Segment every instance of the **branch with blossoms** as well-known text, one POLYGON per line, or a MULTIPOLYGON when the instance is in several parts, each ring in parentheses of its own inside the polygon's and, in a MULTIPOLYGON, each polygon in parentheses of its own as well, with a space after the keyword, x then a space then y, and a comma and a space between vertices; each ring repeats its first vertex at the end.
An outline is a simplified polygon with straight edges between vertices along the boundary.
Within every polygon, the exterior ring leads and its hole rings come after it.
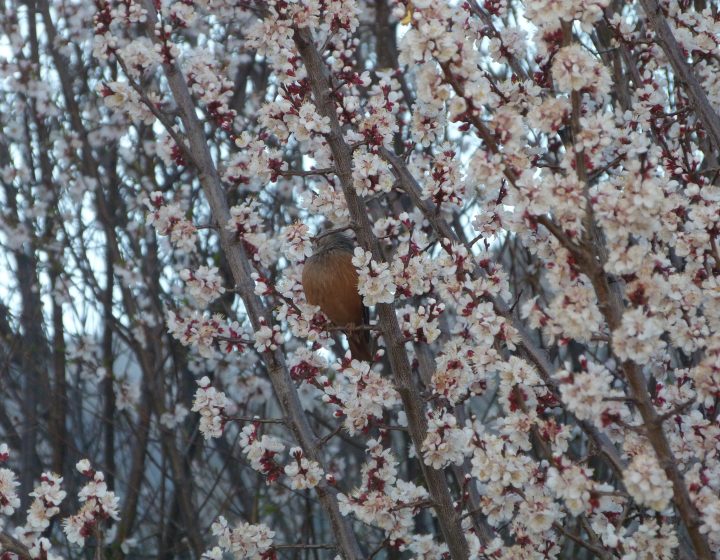
MULTIPOLYGON (((339 121, 328 93, 331 89, 326 73, 325 65, 314 43, 311 32, 305 29, 294 29, 294 38, 297 48, 303 58, 318 109, 330 122, 330 132, 326 136, 335 160, 343 191, 351 218, 357 225, 358 240, 375 260, 380 254, 377 240, 372 232, 372 228, 362 200, 356 193, 352 183, 352 161, 350 148, 344 141, 339 121)), ((420 401, 419 394, 411 379, 410 363, 401 342, 398 320, 389 299, 378 305, 379 321, 388 351, 388 356, 398 389, 408 416, 408 423, 415 446, 419 449, 426 432, 424 416, 419 405, 420 401)), ((444 535, 453 556, 459 558, 466 556, 468 548, 448 491, 440 473, 429 469, 424 469, 424 473, 444 535)))
POLYGON ((508 1, 351 0, 183 1, 118 0, 54 3, 41 0, 16 11, 13 0, 0 6, 0 38, 6 53, 0 72, 0 248, 9 272, 0 277, 0 359, 3 363, 0 438, 11 444, 19 478, 0 468, 0 512, 14 510, 0 542, 21 555, 50 556, 69 544, 56 520, 70 486, 42 468, 46 463, 68 480, 78 458, 91 455, 106 477, 89 474, 85 503, 67 525, 73 538, 131 556, 139 542, 147 554, 273 558, 288 554, 428 558, 709 558, 720 545, 718 414, 720 409, 718 128, 720 16, 708 2, 508 1), (353 327, 334 324, 304 297, 302 279, 305 262, 330 232, 353 238, 359 295, 371 319, 353 327), (379 350, 367 363, 346 352, 344 335, 372 330, 379 350), (106 543, 112 510, 102 492, 123 497, 116 542, 106 543), (29 510, 18 530, 16 509, 29 510))
MULTIPOLYGON (((46 472, 41 477, 39 483, 30 495, 34 499, 27 511, 26 523, 15 527, 12 535, 0 534, 0 557, 9 559, 14 557, 38 559, 60 558, 51 552, 52 544, 49 538, 51 519, 60 512, 60 505, 68 494, 62 488, 63 478, 54 473, 46 472)), ((99 549, 103 544, 105 529, 103 525, 109 520, 118 520, 118 499, 113 492, 108 490, 103 473, 92 470, 89 460, 83 459, 77 463, 76 469, 90 481, 78 491, 78 499, 83 505, 78 513, 64 519, 62 523, 63 529, 69 543, 84 547, 86 538, 93 536, 99 549)), ((16 490, 19 484, 13 471, 4 467, 0 469, 0 514, 11 516, 20 505, 16 490)), ((8 461, 10 454, 7 445, 3 443, 0 447, 0 463, 8 461)))
MULTIPOLYGON (((539 370, 545 383, 552 388, 554 393, 558 394, 557 383, 551 379, 555 367, 551 366, 545 353, 532 339, 529 330, 513 316, 509 307, 498 294, 490 292, 488 299, 493 305, 494 311, 511 323, 520 339, 515 342, 520 345, 530 360, 539 370)), ((380 151, 396 172, 402 188, 410 197, 430 223, 438 238, 456 241, 461 241, 453 230, 442 218, 432 211, 420 195, 420 190, 415 179, 401 160, 384 148, 380 151)), ((593 426, 585 421, 580 420, 579 424, 606 456, 617 473, 622 473, 622 462, 610 441, 593 426)), ((476 266, 469 272, 476 281, 484 275, 484 271, 481 266, 476 266)), ((451 256, 453 250, 451 244, 442 244, 443 249, 451 256)), ((470 254, 470 247, 466 251, 470 254)))
MULTIPOLYGON (((166 59, 164 69, 169 85, 179 109, 193 155, 193 162, 197 166, 203 188, 216 220, 229 225, 220 232, 221 242, 229 263, 236 284, 256 332, 269 328, 263 325, 264 317, 269 316, 262 303, 254 293, 251 277, 251 255, 247 254, 246 247, 235 242, 231 230, 237 232, 213 161, 204 138, 203 130, 194 112, 194 107, 187 84, 175 61, 166 59)), ((260 350, 268 372, 293 434, 313 460, 319 459, 315 451, 314 434, 302 411, 295 387, 291 382, 284 360, 277 347, 270 344, 260 350)), ((319 496, 332 523, 340 546, 347 556, 357 556, 359 551, 358 544, 347 523, 339 514, 338 506, 332 493, 327 491, 321 480, 319 496)), ((148 34, 155 34, 157 13, 152 3, 147 1, 142 3, 149 14, 156 17, 149 17, 146 26, 148 34)))

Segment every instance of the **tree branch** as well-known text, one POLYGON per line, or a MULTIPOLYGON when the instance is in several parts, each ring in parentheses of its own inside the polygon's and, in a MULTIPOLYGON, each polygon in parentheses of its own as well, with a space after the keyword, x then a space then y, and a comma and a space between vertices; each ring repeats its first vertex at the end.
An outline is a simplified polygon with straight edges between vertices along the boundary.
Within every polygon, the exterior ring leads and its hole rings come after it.
MULTIPOLYGON (((295 29, 294 40, 305 65, 318 112, 329 119, 331 131, 326 137, 330 147, 351 218, 357 224, 356 232, 359 243, 367 250, 371 251, 374 260, 382 260, 378 241, 373 232, 365 202, 355 192, 352 177, 352 149, 345 141, 333 100, 329 94, 332 89, 325 64, 308 29, 295 29)), ((409 431, 415 448, 420 451, 427 432, 427 423, 421 397, 412 379, 412 371, 393 304, 377 304, 380 324, 396 386, 407 415, 409 431)), ((443 472, 431 468, 419 461, 451 557, 455 560, 468 558, 468 547, 443 472)))
POLYGON ((656 39, 668 58, 679 80, 685 84, 687 92, 697 113, 714 145, 716 158, 720 147, 720 118, 708 101, 707 96, 696 76, 687 62, 680 46, 676 40, 657 0, 639 0, 646 14, 648 23, 655 33, 656 39))
MULTIPOLYGON (((229 205, 217 169, 210 152, 202 125, 197 116, 194 103, 182 72, 175 62, 162 65, 167 81, 174 98, 187 135, 187 143, 199 175, 199 180, 214 216, 219 224, 227 223, 230 219, 229 205)), ((291 431, 309 459, 316 461, 326 470, 321 456, 317 449, 317 439, 302 408, 297 391, 288 370, 280 349, 273 351, 265 351, 261 355, 276 396, 291 431)), ((251 276, 253 268, 242 244, 236 241, 233 234, 225 228, 219 230, 220 241, 239 294, 243 301, 254 331, 261 329, 261 320, 271 317, 271 312, 254 292, 254 282, 251 276)), ((323 479, 316 488, 320 503, 330 520, 339 548, 346 559, 362 558, 361 550, 348 520, 340 513, 335 490, 323 479)), ((143 4, 149 15, 145 24, 147 36, 155 37, 154 30, 158 15, 152 0, 143 0, 143 4)))

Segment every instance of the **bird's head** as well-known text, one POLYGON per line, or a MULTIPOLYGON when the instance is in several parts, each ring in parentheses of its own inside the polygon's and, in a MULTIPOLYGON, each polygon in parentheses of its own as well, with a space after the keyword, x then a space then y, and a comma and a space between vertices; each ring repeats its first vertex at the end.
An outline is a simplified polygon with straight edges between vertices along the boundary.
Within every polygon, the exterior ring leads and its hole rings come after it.
POLYGON ((319 234, 315 239, 314 248, 315 253, 323 252, 338 249, 348 251, 352 253, 354 250, 355 244, 353 240, 343 233, 330 231, 328 232, 319 234))

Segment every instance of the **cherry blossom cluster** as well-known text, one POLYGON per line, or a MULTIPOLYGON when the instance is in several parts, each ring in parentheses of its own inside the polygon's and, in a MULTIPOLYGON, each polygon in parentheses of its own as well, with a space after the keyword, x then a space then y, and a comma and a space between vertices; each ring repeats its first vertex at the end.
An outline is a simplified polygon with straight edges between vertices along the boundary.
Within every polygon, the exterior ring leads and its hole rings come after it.
POLYGON ((427 435, 422 445, 423 459, 426 464, 436 469, 440 469, 451 463, 458 465, 462 464, 467 454, 471 452, 470 442, 474 434, 470 427, 458 427, 457 417, 445 411, 435 411, 428 414, 428 426, 427 435))
POLYGON ((550 467, 547 472, 546 484, 558 499, 562 500, 571 515, 576 516, 580 515, 591 508, 590 501, 595 495, 595 485, 592 479, 592 470, 576 465, 564 466, 561 458, 557 467, 550 467))
MULTIPOLYGON (((113 33, 113 27, 117 28, 121 25, 132 25, 147 21, 147 12, 138 1, 131 0, 122 2, 113 2, 105 0, 99 0, 95 2, 97 10, 93 18, 93 56, 101 60, 108 60, 116 51, 121 37, 113 33)), ((147 52, 144 56, 150 56, 147 52)))
POLYGON ((241 149, 231 155, 223 172, 223 179, 229 183, 258 193, 269 180, 277 180, 277 177, 282 170, 287 168, 287 164, 282 161, 281 151, 270 148, 262 141, 253 137, 248 131, 244 131, 235 138, 235 146, 241 149))
POLYGON ((552 66, 552 74, 555 85, 561 91, 568 93, 574 91, 589 91, 604 94, 610 89, 610 77, 607 68, 581 46, 576 43, 562 48, 555 54, 552 66))
POLYGON ((318 463, 305 457, 303 450, 299 447, 295 447, 290 450, 291 462, 284 467, 284 474, 290 478, 290 482, 292 489, 301 490, 317 486, 322 479, 323 472, 318 463))
POLYGON ((263 318, 261 318, 261 327, 254 332, 255 340, 255 349, 259 352, 271 351, 276 350, 281 343, 281 338, 282 334, 278 325, 269 326, 265 323, 263 318))
POLYGON ((213 387, 208 377, 204 377, 197 381, 199 388, 197 389, 191 410, 200 414, 200 421, 199 430, 206 439, 217 438, 222 435, 227 419, 225 414, 225 410, 228 404, 225 394, 213 387))
POLYGON ((414 341, 430 344, 439 338, 441 332, 439 326, 439 318, 445 308, 444 304, 437 302, 431 298, 428 301, 428 307, 422 306, 415 307, 407 305, 397 310, 401 318, 401 328, 403 333, 406 338, 414 341))
MULTIPOLYGON (((259 423, 254 422, 243 427, 240 436, 239 445, 249 461, 252 468, 266 476, 266 482, 270 484, 279 478, 284 471, 275 458, 284 451, 285 446, 279 438, 267 434, 259 435, 259 423)), ((315 473, 317 465, 305 464, 311 470, 301 474, 299 467, 296 473, 290 468, 291 476, 299 484, 303 482, 309 483, 315 473), (310 475, 305 479, 305 474, 310 475)))
POLYGON ((222 179, 228 183, 256 192, 272 178, 272 173, 269 163, 270 158, 264 142, 250 137, 247 132, 243 132, 239 137, 235 139, 235 143, 240 150, 230 156, 223 170, 222 179))
POLYGON ((34 499, 27 511, 27 517, 25 525, 16 527, 14 534, 15 538, 27 547, 33 558, 57 557, 49 551, 53 544, 43 534, 50 525, 52 517, 56 516, 60 511, 60 505, 67 495, 61 486, 63 479, 55 473, 45 472, 40 476, 40 483, 30 495, 34 499))
POLYGON ((171 22, 177 26, 186 28, 191 26, 196 21, 197 17, 196 8, 193 2, 179 1, 171 4, 168 11, 171 22))
MULTIPOLYGON (((394 136, 400 129, 398 118, 403 97, 399 81, 383 71, 377 71, 377 80, 373 83, 368 72, 364 72, 360 74, 347 72, 343 74, 345 79, 354 85, 362 87, 369 87, 364 105, 356 98, 350 96, 344 97, 343 102, 348 120, 357 126, 359 137, 355 138, 352 134, 348 134, 348 139, 367 142, 373 160, 377 162, 378 152, 377 147, 390 145, 394 136), (360 106, 360 110, 350 111, 353 105, 360 106)), ((387 170, 384 165, 375 162, 374 166, 380 174, 375 173, 376 192, 389 192, 391 185, 387 185, 387 170)))
POLYGON ((303 207, 308 213, 325 217, 331 223, 344 223, 348 221, 349 217, 349 213, 346 202, 341 192, 326 182, 322 182, 314 189, 305 192, 302 201, 303 207))
MULTIPOLYGON (((159 53, 155 48, 150 39, 146 37, 140 37, 131 41, 121 48, 117 50, 116 54, 124 63, 130 76, 135 79, 140 79, 145 75, 150 73, 162 62, 159 53)), ((112 108, 117 108, 110 106, 106 98, 105 103, 112 108)))
POLYGON ((523 451, 522 447, 529 447, 529 443, 504 441, 501 437, 489 434, 485 434, 477 438, 475 450, 472 459, 472 475, 486 486, 480 501, 482 509, 489 523, 496 527, 509 522, 513 532, 523 545, 532 543, 536 546, 557 540, 552 536, 553 523, 560 521, 564 516, 559 504, 555 502, 549 488, 544 483, 544 472, 538 472, 535 461, 523 451))
MULTIPOLYGON (((416 535, 413 530, 415 514, 421 509, 428 497, 427 491, 411 482, 404 481, 397 476, 397 461, 389 449, 385 448, 379 441, 372 439, 367 442, 368 461, 362 466, 362 482, 350 495, 339 494, 339 502, 341 511, 345 516, 351 513, 361 521, 383 529, 391 544, 399 548, 412 542, 417 538, 426 541, 425 535, 416 535)), ((439 550, 439 546, 434 543, 430 545, 431 550, 439 550)))
MULTIPOLYGON (((391 263, 391 268, 398 295, 409 297, 416 295, 423 295, 431 291, 435 265, 428 253, 429 246, 427 240, 423 234, 414 232, 408 241, 405 248, 405 242, 400 246, 391 263)), ((390 236, 396 224, 389 222, 376 225, 378 230, 382 231, 383 236, 390 236)), ((400 223, 407 229, 413 232, 414 221, 406 214, 400 216, 400 223)))
POLYGON ((249 339, 245 338, 245 329, 235 321, 230 322, 221 314, 206 315, 199 311, 195 310, 185 315, 167 310, 167 322, 168 330, 174 338, 180 341, 182 345, 195 347, 199 354, 207 358, 216 356, 218 344, 222 351, 229 352, 234 349, 242 350, 249 343, 249 339))
MULTIPOLYGON (((314 104, 298 94, 304 93, 302 89, 294 86, 286 89, 281 96, 274 101, 263 106, 261 110, 260 119, 264 126, 276 136, 283 140, 292 139, 303 145, 311 145, 315 148, 318 143, 318 139, 330 132, 329 119, 320 115, 314 104)), ((287 164, 282 161, 282 157, 277 158, 271 157, 268 163, 275 172, 273 176, 276 177, 287 169, 287 164)), ((273 154, 281 156, 276 150, 273 154)))
POLYGON ((661 512, 667 508, 673 494, 671 485, 656 459, 648 452, 634 457, 624 474, 624 484, 628 492, 638 504, 646 506, 654 510, 661 512))
POLYGON ((379 155, 365 150, 357 150, 354 155, 353 166, 353 179, 355 188, 360 196, 366 196, 377 193, 388 192, 392 189, 394 182, 393 177, 389 170, 387 165, 379 155))
POLYGON ((483 393, 487 386, 487 379, 476 360, 476 351, 456 340, 449 340, 438 352, 435 361, 435 369, 431 379, 431 385, 433 393, 446 399, 452 404, 456 404, 471 395, 478 395, 483 393))
POLYGON ((247 32, 249 47, 257 49, 260 55, 267 57, 284 82, 289 76, 295 76, 299 65, 288 56, 292 49, 292 19, 286 16, 290 15, 287 10, 291 7, 297 8, 300 4, 283 2, 278 6, 278 2, 272 1, 267 3, 268 17, 258 18, 253 21, 247 32))
POLYGON ((111 54, 116 46, 116 41, 110 31, 110 27, 113 17, 111 5, 108 1, 98 5, 93 19, 94 25, 94 32, 93 55, 96 59, 105 60, 111 54))
POLYGON ((176 43, 172 39, 172 35, 174 28, 172 24, 160 20, 155 23, 154 30, 154 35, 157 41, 155 46, 162 59, 163 63, 170 64, 176 60, 180 54, 180 49, 176 43))
MULTIPOLYGON (((25 524, 17 526, 12 534, 19 543, 26 547, 30 558, 52 560, 61 558, 51 551, 52 543, 46 534, 52 522, 52 518, 59 514, 61 504, 68 494, 62 487, 63 478, 53 472, 45 472, 41 475, 39 483, 30 494, 33 500, 27 511, 25 524)), ((101 523, 111 519, 118 520, 118 499, 115 494, 107 489, 103 473, 94 471, 86 458, 77 463, 77 470, 91 480, 78 492, 78 499, 83 505, 80 512, 63 520, 62 525, 69 542, 83 546, 86 538, 92 535, 98 538, 102 535, 101 523)), ((4 467, 0 471, 0 514, 11 516, 21 504, 15 489, 19 484, 13 471, 4 467)), ((0 447, 0 462, 6 462, 9 457, 8 445, 2 443, 0 447)), ((4 558, 16 558, 12 553, 0 554, 4 558)))
POLYGON ((200 266, 198 269, 194 270, 185 269, 181 270, 179 276, 185 282, 185 286, 189 295, 191 295, 200 307, 205 307, 219 297, 225 292, 219 272, 217 267, 200 266))
MULTIPOLYGON (((208 59, 208 54, 205 50, 183 60, 186 77, 192 92, 198 100, 205 108, 213 122, 220 128, 234 137, 233 128, 236 112, 227 106, 233 92, 233 83, 217 71, 216 64, 212 59, 208 59)), ((185 17, 181 26, 186 27, 189 18, 185 17)), ((177 21, 177 16, 180 12, 176 11, 171 14, 177 21)), ((172 6, 182 5, 181 1, 176 3, 172 6)))
POLYGON ((103 473, 92 469, 90 463, 86 458, 77 463, 76 467, 89 481, 79 492, 78 499, 83 504, 79 512, 63 521, 63 527, 69 542, 84 546, 86 539, 92 535, 100 535, 100 523, 110 519, 119 520, 118 509, 119 499, 113 491, 108 490, 103 473))
POLYGON ((153 225, 159 234, 169 236, 172 243, 179 249, 188 252, 193 252, 196 242, 197 228, 186 218, 185 213, 177 203, 166 203, 164 196, 161 192, 155 191, 144 200, 145 205, 151 210, 147 220, 149 225, 153 225))
POLYGON ((583 371, 575 372, 567 370, 559 370, 555 375, 561 382, 559 389, 561 400, 568 410, 581 420, 585 420, 595 423, 598 428, 604 429, 610 424, 631 417, 629 410, 623 401, 624 392, 613 388, 614 379, 611 373, 603 366, 583 358, 581 362, 583 371))
POLYGON ((540 329, 549 340, 566 339, 570 333, 578 340, 591 341, 594 334, 600 330, 601 316, 590 287, 586 283, 578 282, 568 287, 567 291, 557 294, 544 310, 537 302, 536 298, 530 299, 524 303, 521 310, 524 317, 532 327, 540 329), (559 310, 561 318, 568 314, 568 321, 561 322, 557 320, 559 310))
MULTIPOLYGON (((0 513, 7 516, 11 516, 20 505, 20 500, 15 489, 19 486, 15 473, 9 469, 4 467, 0 469, 0 513)), ((4 443, 0 445, 0 462, 6 462, 9 457, 8 445, 4 443)))
POLYGON ((179 128, 176 126, 172 128, 173 134, 166 132, 160 135, 159 139, 155 148, 156 153, 168 168, 175 166, 183 166, 187 163, 180 147, 176 142, 175 139, 180 133, 179 128))
POLYGON ((153 123, 156 117, 143 101, 138 93, 129 83, 118 81, 103 83, 99 88, 99 93, 104 99, 105 104, 109 109, 125 113, 131 120, 141 122, 149 125, 153 123))
POLYGON ((300 348, 291 355, 289 362, 289 366, 290 374, 295 382, 304 382, 317 388, 322 391, 331 385, 330 381, 324 373, 328 367, 328 361, 321 356, 318 352, 314 352, 306 348, 300 348))
POLYGON ((364 304, 370 306, 380 303, 392 303, 394 300, 395 286, 392 275, 390 271, 388 263, 382 262, 378 262, 372 259, 372 254, 358 247, 355 250, 352 262, 358 271, 359 278, 358 283, 358 291, 362 297, 364 304))
POLYGON ((430 167, 423 183, 423 195, 439 208, 443 205, 461 207, 465 197, 465 184, 461 177, 460 164, 457 159, 455 150, 448 143, 440 146, 439 152, 433 159, 430 167))
POLYGON ((312 255, 312 244, 310 240, 309 227, 305 224, 299 222, 286 227, 284 231, 284 240, 288 256, 292 261, 297 262, 303 261, 308 257, 312 255))
POLYGON ((240 523, 234 529, 230 529, 227 520, 221 515, 211 526, 212 533, 218 540, 219 546, 203 554, 203 558, 210 560, 220 560, 223 556, 223 551, 227 551, 236 558, 245 558, 249 560, 273 560, 277 557, 272 547, 272 540, 275 533, 263 524, 240 523))
POLYGON ((255 199, 230 208, 231 217, 225 227, 228 231, 232 232, 243 245, 250 256, 264 265, 271 263, 274 256, 275 243, 269 239, 267 234, 263 232, 264 224, 259 214, 260 205, 255 199))
POLYGON ((399 397, 393 385, 392 381, 371 367, 369 363, 350 359, 348 354, 338 363, 334 363, 333 367, 337 372, 333 383, 322 377, 316 380, 319 387, 324 391, 323 400, 338 407, 335 415, 344 417, 343 425, 349 434, 355 434, 366 429, 372 421, 382 419, 385 411, 390 409, 399 403, 399 397))

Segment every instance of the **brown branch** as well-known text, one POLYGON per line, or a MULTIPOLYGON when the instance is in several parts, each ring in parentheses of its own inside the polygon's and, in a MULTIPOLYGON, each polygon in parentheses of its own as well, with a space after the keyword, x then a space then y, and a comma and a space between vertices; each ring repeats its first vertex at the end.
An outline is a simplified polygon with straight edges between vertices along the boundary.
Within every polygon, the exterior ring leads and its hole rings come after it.
MULTIPOLYGON (((643 421, 642 428, 657 457, 659 463, 665 472, 673 487, 674 504, 687 531, 695 554, 703 560, 711 560, 712 556, 706 536, 700 533, 700 515, 692 502, 682 474, 662 426, 664 420, 654 407, 641 367, 629 360, 621 363, 621 367, 632 397, 643 421)), ((608 281, 608 277, 597 263, 593 266, 591 261, 586 261, 585 271, 592 283, 598 299, 599 307, 612 333, 620 326, 623 312, 622 296, 613 290, 608 281)))
POLYGON ((399 511, 403 509, 413 508, 423 508, 428 507, 433 505, 431 500, 424 499, 422 500, 417 500, 413 502, 404 503, 391 507, 389 511, 392 512, 399 511))
POLYGON ((569 539, 601 558, 611 558, 609 553, 601 548, 588 542, 564 528, 560 523, 553 523, 553 528, 569 539))
POLYGON ((682 413, 696 402, 694 398, 677 405, 670 410, 666 412, 659 416, 659 421, 662 423, 675 416, 682 413))
POLYGON ((11 536, 3 532, 0 532, 0 551, 6 551, 15 554, 23 560, 29 560, 32 558, 27 547, 11 536))
POLYGON ((355 325, 337 326, 329 325, 324 327, 323 326, 323 330, 329 332, 337 331, 344 332, 354 332, 371 331, 381 332, 381 328, 375 325, 355 325))
POLYGON ((232 417, 228 417, 228 421, 237 422, 258 423, 263 424, 286 424, 286 420, 282 418, 271 418, 249 417, 245 417, 236 416, 232 417))
POLYGON ((329 168, 324 168, 309 170, 293 170, 279 171, 278 174, 284 176, 298 176, 305 177, 309 176, 326 175, 335 173, 335 169, 331 167, 329 168))
POLYGON ((317 448, 319 449, 323 447, 331 440, 342 431, 343 424, 339 424, 336 428, 326 435, 320 439, 317 443, 317 448))
MULTIPOLYGON (((217 168, 212 158, 202 125, 196 113, 195 105, 184 76, 175 62, 163 64, 164 72, 184 126, 193 164, 197 169, 200 183, 213 215, 219 224, 227 223, 230 218, 229 206, 217 168)), ((324 461, 317 449, 317 439, 303 410, 296 387, 290 376, 282 350, 266 350, 261 355, 275 394, 291 432, 309 458, 319 463, 324 470, 324 461)), ((221 246, 225 255, 237 289, 244 304, 250 321, 255 332, 262 327, 262 320, 271 318, 271 310, 266 308, 261 298, 255 295, 251 261, 242 244, 237 242, 232 232, 222 227, 219 232, 221 246)), ((360 558, 362 553, 349 521, 340 512, 335 490, 323 479, 316 489, 322 508, 328 516, 340 550, 346 559, 360 558)), ((145 26, 147 35, 154 38, 154 29, 158 16, 153 0, 144 0, 143 5, 149 14, 145 26)))
MULTIPOLYGON (((478 135, 483 141, 487 149, 492 153, 500 153, 499 147, 493 135, 480 118, 475 110, 468 110, 468 120, 475 128, 478 135)), ((456 94, 466 100, 469 107, 474 108, 472 99, 466 95, 463 86, 458 79, 453 73, 449 63, 440 63, 440 66, 443 71, 445 79, 451 86, 456 94)), ((518 177, 515 171, 510 166, 505 166, 502 172, 512 185, 516 184, 518 177)))
POLYGON ((272 548, 276 550, 292 550, 303 549, 307 550, 316 549, 329 549, 333 550, 337 548, 335 545, 331 544, 281 544, 279 545, 273 545, 272 548))
POLYGON ((396 426, 384 424, 380 423, 381 424, 376 424, 376 427, 383 430, 398 431, 407 432, 409 431, 407 427, 401 426, 396 426))

